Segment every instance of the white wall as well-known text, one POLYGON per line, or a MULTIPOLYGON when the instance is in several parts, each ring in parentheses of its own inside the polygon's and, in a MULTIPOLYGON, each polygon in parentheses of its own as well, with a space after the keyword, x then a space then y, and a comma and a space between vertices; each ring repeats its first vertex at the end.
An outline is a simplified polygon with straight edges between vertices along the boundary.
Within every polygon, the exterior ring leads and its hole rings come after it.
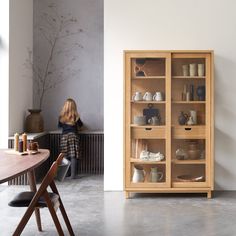
POLYGON ((10 0, 10 31, 9 66, 9 133, 10 135, 16 132, 22 132, 24 127, 24 121, 27 114, 27 109, 32 108, 32 71, 26 68, 24 64, 28 56, 28 50, 32 51, 33 41, 33 0, 10 0))
POLYGON ((236 1, 232 0, 225 1, 217 0, 183 0, 179 1, 171 0, 162 0, 130 1, 122 0, 118 1, 114 0, 105 0, 104 5, 104 84, 104 89, 105 145, 105 169, 104 190, 119 190, 123 189, 123 50, 130 49, 153 49, 157 50, 166 49, 213 49, 215 53, 215 172, 215 183, 217 189, 236 190, 236 173, 235 169, 236 163, 236 101, 235 97, 236 85, 236 16, 235 12, 236 6, 236 1))
POLYGON ((8 92, 9 84, 8 80, 9 76, 9 21, 8 23, 9 15, 9 2, 7 1, 1 1, 0 6, 0 78, 1 88, 0 105, 1 109, 0 120, 0 148, 6 148, 7 146, 8 128, 8 104, 9 106, 8 99, 8 92))

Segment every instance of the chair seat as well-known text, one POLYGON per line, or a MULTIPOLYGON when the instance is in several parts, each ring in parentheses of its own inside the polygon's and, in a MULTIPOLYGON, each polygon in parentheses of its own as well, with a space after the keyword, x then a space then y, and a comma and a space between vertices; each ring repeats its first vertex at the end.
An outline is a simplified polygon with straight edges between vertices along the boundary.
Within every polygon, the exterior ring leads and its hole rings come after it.
MULTIPOLYGON (((13 200, 8 203, 9 206, 14 207, 28 207, 35 194, 35 192, 28 191, 26 192, 22 192, 16 195, 13 200)), ((58 202, 59 198, 59 196, 55 193, 49 193, 50 198, 54 206, 58 202)), ((39 208, 47 207, 47 205, 43 197, 40 197, 37 203, 36 207, 41 207, 39 208)))

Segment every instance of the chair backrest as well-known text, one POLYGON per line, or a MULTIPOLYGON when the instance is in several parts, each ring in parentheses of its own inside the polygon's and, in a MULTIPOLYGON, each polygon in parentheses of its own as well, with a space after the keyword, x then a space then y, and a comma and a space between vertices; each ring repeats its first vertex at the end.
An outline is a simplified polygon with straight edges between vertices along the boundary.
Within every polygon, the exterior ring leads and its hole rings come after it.
POLYGON ((50 168, 43 180, 37 192, 37 195, 38 193, 41 197, 42 194, 53 181, 55 176, 56 176, 57 171, 58 167, 59 166, 61 162, 64 157, 64 154, 62 153, 60 153, 57 159, 53 163, 50 168))

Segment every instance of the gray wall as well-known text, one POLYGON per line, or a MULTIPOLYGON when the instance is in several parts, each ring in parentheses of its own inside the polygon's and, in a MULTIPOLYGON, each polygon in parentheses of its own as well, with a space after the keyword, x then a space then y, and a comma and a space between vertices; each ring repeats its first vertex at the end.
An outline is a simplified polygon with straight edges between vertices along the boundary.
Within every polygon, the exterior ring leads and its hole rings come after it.
MULTIPOLYGON (((49 48, 48 43, 39 31, 40 27, 47 26, 42 16, 44 12, 50 13, 52 9, 48 7, 51 3, 55 4, 57 13, 61 16, 67 17, 74 16, 78 21, 69 30, 72 32, 78 29, 82 29, 81 33, 59 40, 57 45, 59 50, 63 51, 78 43, 83 46, 71 50, 67 53, 56 53, 53 58, 53 63, 57 71, 61 70, 61 72, 52 74, 52 80, 62 79, 64 81, 58 84, 54 87, 46 92, 42 107, 42 113, 44 118, 46 130, 53 130, 57 128, 57 121, 60 110, 66 98, 71 97, 76 101, 81 118, 87 127, 91 130, 103 130, 103 0, 56 0, 52 1, 44 0, 34 0, 34 63, 43 71, 45 67, 45 62, 49 55, 49 48), (69 65, 63 70, 62 68, 68 63, 69 65)), ((38 98, 36 84, 34 82, 34 107, 38 107, 38 98)))

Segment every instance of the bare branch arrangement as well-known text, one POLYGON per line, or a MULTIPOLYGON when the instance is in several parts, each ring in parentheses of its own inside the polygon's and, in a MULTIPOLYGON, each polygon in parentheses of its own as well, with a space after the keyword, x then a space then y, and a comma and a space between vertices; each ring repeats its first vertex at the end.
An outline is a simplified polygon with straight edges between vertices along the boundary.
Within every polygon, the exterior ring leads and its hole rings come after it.
MULTIPOLYGON (((59 84, 68 79, 78 75, 79 69, 74 69, 73 65, 76 61, 79 54, 78 50, 82 49, 84 47, 78 42, 78 35, 84 31, 80 28, 78 28, 78 20, 70 14, 64 15, 58 13, 56 4, 49 4, 47 10, 40 14, 40 25, 35 30, 45 43, 43 44, 43 47, 47 53, 46 57, 39 53, 32 58, 32 51, 28 51, 29 57, 25 63, 26 67, 30 67, 33 71, 33 78, 37 105, 39 109, 42 109, 43 101, 45 93, 54 88, 59 84), (59 61, 63 61, 63 64, 55 62, 59 61), (68 41, 69 38, 72 39, 68 41)), ((35 50, 41 50, 36 47, 42 45, 34 45, 35 50)), ((41 40, 38 44, 43 43, 41 40)))

